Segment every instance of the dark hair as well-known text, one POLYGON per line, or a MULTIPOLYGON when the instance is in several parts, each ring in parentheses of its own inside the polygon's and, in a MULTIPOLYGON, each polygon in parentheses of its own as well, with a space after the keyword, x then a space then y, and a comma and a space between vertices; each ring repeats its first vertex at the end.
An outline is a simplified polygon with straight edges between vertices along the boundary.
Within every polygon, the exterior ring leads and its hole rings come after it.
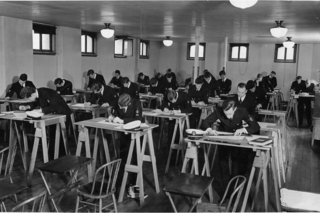
POLYGON ((101 83, 96 81, 96 82, 93 83, 91 89, 91 91, 98 91, 102 88, 102 84, 101 83))
POLYGON ((59 85, 64 81, 60 78, 56 78, 54 82, 55 85, 58 85, 59 83, 59 85))
POLYGON ((301 76, 297 76, 296 79, 297 80, 302 79, 302 77, 301 76))
POLYGON ((238 87, 241 88, 246 88, 246 84, 241 82, 241 83, 238 84, 238 87))
POLYGON ((120 71, 118 70, 117 70, 114 72, 120 75, 120 71))
POLYGON ((226 72, 223 70, 219 72, 219 76, 224 75, 226 75, 226 72))
POLYGON ((118 100, 118 104, 120 107, 124 107, 128 106, 131 100, 131 98, 129 94, 123 93, 125 94, 120 95, 119 99, 118 100))
POLYGON ((185 80, 185 84, 186 86, 192 83, 192 78, 190 78, 192 77, 188 78, 185 80))
POLYGON ((156 75, 156 77, 160 77, 161 75, 161 73, 159 71, 156 75))
POLYGON ((169 90, 167 93, 167 97, 169 101, 171 101, 177 97, 177 92, 173 90, 169 90))
POLYGON ((263 77, 262 76, 262 74, 260 72, 257 76, 257 78, 263 77))
POLYGON ((92 69, 91 69, 87 71, 87 76, 91 76, 89 75, 94 74, 94 70, 92 69))
POLYGON ((130 82, 129 78, 127 77, 123 77, 122 80, 122 84, 124 84, 130 82))
POLYGON ((141 71, 138 75, 138 77, 140 77, 144 76, 144 75, 141 71))
POLYGON ((151 78, 150 83, 152 85, 154 85, 159 81, 155 78, 151 78))
POLYGON ((195 81, 195 84, 203 84, 204 80, 203 77, 199 76, 195 81))
POLYGON ((275 71, 271 71, 271 75, 272 74, 276 75, 276 72, 275 71))
POLYGON ((29 98, 32 94, 36 92, 36 89, 34 87, 30 87, 28 86, 26 87, 25 87, 21 90, 20 95, 22 98, 29 98))
POLYGON ((250 80, 249 80, 246 85, 246 89, 249 90, 255 87, 256 85, 256 83, 254 81, 250 80))
POLYGON ((211 77, 211 73, 208 71, 204 73, 204 78, 208 78, 211 77))
POLYGON ((166 78, 171 78, 172 77, 172 73, 167 73, 166 76, 166 78))
POLYGON ((171 69, 170 68, 166 71, 170 73, 171 73, 171 69))
POLYGON ((206 68, 203 72, 204 73, 209 72, 206 68))
POLYGON ((27 74, 24 73, 20 75, 19 79, 23 81, 27 81, 27 74))
POLYGON ((229 110, 231 108, 235 109, 233 108, 237 107, 237 104, 235 100, 231 99, 227 99, 223 101, 222 105, 222 109, 225 111, 229 110))

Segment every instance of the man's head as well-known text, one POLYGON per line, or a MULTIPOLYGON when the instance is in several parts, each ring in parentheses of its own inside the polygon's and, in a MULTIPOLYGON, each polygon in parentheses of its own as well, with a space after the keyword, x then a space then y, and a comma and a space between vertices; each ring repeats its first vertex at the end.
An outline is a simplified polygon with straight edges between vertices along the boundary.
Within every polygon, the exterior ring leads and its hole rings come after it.
POLYGON ((260 72, 257 76, 257 79, 260 83, 262 80, 263 76, 260 72))
POLYGON ((124 94, 121 95, 118 100, 118 104, 120 108, 121 109, 125 108, 130 104, 131 100, 131 98, 129 94, 124 93, 124 94))
POLYGON ((167 69, 167 73, 171 73, 171 69, 169 69, 171 68, 167 69))
POLYGON ((150 83, 152 87, 156 87, 158 82, 159 81, 155 78, 151 78, 150 83))
POLYGON ((167 73, 166 77, 167 79, 171 79, 172 77, 172 73, 170 72, 168 73, 167 73))
POLYGON ((167 97, 170 102, 175 103, 177 99, 177 92, 173 90, 169 90, 167 94, 167 97))
POLYGON ((224 81, 225 77, 226 74, 224 70, 223 70, 219 72, 219 76, 222 78, 220 79, 223 79, 224 81))
POLYGON ((100 93, 103 87, 103 85, 99 82, 95 82, 92 84, 91 91, 92 91, 97 94, 100 93))
POLYGON ((239 83, 237 87, 237 93, 239 98, 241 98, 245 96, 247 92, 246 85, 245 83, 239 83))
POLYGON ((224 113, 228 119, 232 119, 235 112, 237 108, 235 100, 231 99, 227 99, 223 102, 222 106, 222 110, 223 108, 224 113))
POLYGON ((35 101, 36 97, 36 89, 32 87, 27 87, 29 86, 25 87, 21 90, 20 95, 22 98, 26 98, 30 100, 31 101, 35 101))
POLYGON ((204 75, 206 72, 209 72, 206 68, 203 72, 204 75))
POLYGON ((204 79, 202 77, 198 77, 195 81, 195 85, 197 90, 199 91, 201 88, 204 81, 204 79))
POLYGON ((63 82, 64 81, 60 78, 56 78, 54 82, 54 83, 57 87, 61 87, 63 82))
POLYGON ((27 74, 23 73, 25 74, 21 74, 19 78, 19 82, 22 86, 27 80, 27 74))
POLYGON ((94 77, 94 73, 95 73, 93 69, 91 69, 87 71, 87 77, 88 75, 91 79, 92 78, 94 77))
POLYGON ((115 73, 115 75, 117 78, 120 77, 121 74, 119 70, 116 70, 115 73))
POLYGON ((138 75, 138 76, 140 79, 144 79, 144 75, 141 71, 138 75))
POLYGON ((301 76, 297 76, 296 79, 297 83, 300 84, 301 83, 302 77, 301 76))
POLYGON ((246 85, 246 89, 252 91, 250 92, 255 92, 256 86, 255 82, 251 80, 249 80, 246 85))
POLYGON ((275 71, 271 71, 270 75, 273 77, 277 76, 276 75, 276 72, 275 71))
POLYGON ((208 82, 211 80, 211 76, 210 72, 205 72, 204 75, 205 80, 208 82))
POLYGON ((124 77, 123 79, 122 77, 122 83, 124 87, 128 88, 129 87, 129 83, 130 81, 128 77, 124 77))

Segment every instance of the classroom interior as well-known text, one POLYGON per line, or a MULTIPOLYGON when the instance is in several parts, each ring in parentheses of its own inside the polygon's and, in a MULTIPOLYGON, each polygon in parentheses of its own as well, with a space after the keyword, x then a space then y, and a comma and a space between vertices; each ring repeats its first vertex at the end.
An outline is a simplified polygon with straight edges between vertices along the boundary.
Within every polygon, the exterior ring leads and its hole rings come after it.
MULTIPOLYGON (((268 75, 271 71, 275 71, 280 91, 283 95, 285 101, 290 102, 290 86, 297 76, 301 76, 303 80, 312 79, 320 83, 320 44, 319 23, 320 8, 318 1, 272 1, 260 0, 252 7, 245 9, 236 8, 227 1, 181 1, 168 1, 0 1, 0 85, 1 97, 4 97, 11 84, 17 81, 21 73, 26 73, 37 88, 46 87, 56 90, 54 80, 59 77, 71 81, 74 88, 85 89, 88 83, 87 70, 92 69, 97 73, 103 75, 107 83, 112 79, 115 70, 120 70, 123 77, 128 77, 132 82, 136 82, 140 71, 151 78, 158 72, 165 74, 168 68, 177 75, 177 81, 183 84, 185 79, 203 74, 203 70, 207 69, 218 80, 220 71, 225 69, 227 78, 232 80, 231 93, 236 93, 238 83, 255 79, 258 74, 268 75), (33 54, 33 23, 41 23, 56 26, 54 54, 33 54), (284 42, 290 36, 297 45, 296 63, 283 63, 275 62, 275 45, 284 42), (196 43, 196 27, 200 30, 199 42, 205 42, 205 60, 196 61, 197 69, 195 69, 195 60, 187 60, 188 42, 196 43), (229 43, 249 43, 248 61, 242 62, 229 60, 229 43), (115 36, 123 36, 132 39, 132 55, 121 58, 114 57, 115 36), (95 46, 95 56, 84 56, 81 52, 81 36, 83 30, 96 33, 95 46), (274 27, 277 20, 284 20, 283 24, 288 30, 286 37, 276 38, 270 34, 270 28, 274 27), (149 41, 149 59, 139 57, 140 39, 149 41), (104 28, 104 23, 110 23, 115 32, 114 37, 107 39, 100 34, 100 30, 104 28), (163 41, 168 35, 174 41, 170 47, 164 46, 163 41)), ((294 190, 316 193, 320 193, 319 174, 320 157, 318 145, 310 146, 314 131, 310 128, 296 128, 294 116, 291 115, 286 123, 287 164, 285 172, 286 180, 282 187, 294 190)), ((182 164, 180 160, 177 165, 171 162, 169 172, 165 174, 166 161, 170 146, 165 133, 160 150, 155 144, 155 152, 160 188, 160 193, 155 193, 152 168, 147 162, 143 169, 145 190, 148 195, 142 207, 137 199, 126 198, 117 204, 119 212, 173 212, 172 206, 163 189, 168 183, 180 175, 182 164)), ((39 173, 35 170, 32 187, 17 194, 19 202, 46 190, 39 173)), ((21 156, 17 153, 12 173, 13 183, 26 184, 27 172, 23 169, 21 156)), ((76 191, 66 192, 58 208, 63 212, 75 211, 76 201, 76 191)), ((211 175, 215 177, 213 184, 213 202, 216 203, 222 198, 218 195, 219 187, 219 164, 215 162, 211 175)), ((269 193, 268 211, 278 211, 272 178, 269 173, 269 193)), ((261 187, 254 209, 250 209, 251 196, 245 211, 265 211, 265 202, 261 187)), ((187 211, 190 204, 187 199, 179 198, 175 200, 178 211, 187 211)), ((55 211, 48 199, 44 206, 43 212, 55 211)), ((6 199, 7 210, 12 209, 16 204, 12 199, 6 199)), ((161 132, 157 127, 152 139, 157 143, 161 132)), ((39 151, 36 166, 43 165, 42 152, 39 151)), ((1 132, 6 132, 8 123, 1 121, 1 132)), ((61 176, 54 176, 53 182, 58 188, 61 176)), ((69 141, 71 154, 76 152, 76 145, 69 141)), ((7 145, 8 134, 3 136, 3 144, 7 145)), ((1 104, 1 112, 7 111, 7 105, 1 104)), ((209 197, 206 193, 202 202, 209 202, 209 197)), ((273 117, 269 116, 265 121, 274 123, 273 117)), ((86 180, 86 172, 78 172, 86 180)), ((29 140, 29 147, 34 142, 29 140)), ((200 156, 200 162, 205 161, 200 156)), ((27 159, 31 158, 28 152, 27 159)))

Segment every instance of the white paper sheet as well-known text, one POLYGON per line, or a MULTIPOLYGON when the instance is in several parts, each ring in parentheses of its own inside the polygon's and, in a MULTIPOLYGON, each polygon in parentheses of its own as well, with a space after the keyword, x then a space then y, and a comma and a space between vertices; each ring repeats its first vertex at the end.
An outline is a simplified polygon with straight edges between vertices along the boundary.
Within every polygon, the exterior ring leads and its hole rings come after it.
POLYGON ((74 104, 71 106, 78 107, 95 107, 99 105, 96 104, 92 104, 89 106, 85 106, 84 103, 76 103, 78 104, 74 104))
POLYGON ((213 139, 221 140, 221 139, 236 140, 243 140, 244 138, 244 136, 207 136, 208 138, 213 139))
POLYGON ((283 188, 280 190, 281 198, 281 205, 284 206, 303 210, 316 211, 320 211, 320 201, 319 203, 320 198, 320 194, 315 193, 296 191, 283 188))
POLYGON ((111 125, 116 126, 121 126, 124 124, 114 123, 104 120, 100 121, 98 123, 111 125))

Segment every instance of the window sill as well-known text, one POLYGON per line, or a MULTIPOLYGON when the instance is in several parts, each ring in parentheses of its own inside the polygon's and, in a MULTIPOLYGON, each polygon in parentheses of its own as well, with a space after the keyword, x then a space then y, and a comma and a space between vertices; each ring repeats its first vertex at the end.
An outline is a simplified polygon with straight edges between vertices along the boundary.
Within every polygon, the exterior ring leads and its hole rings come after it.
POLYGON ((47 52, 37 51, 33 51, 33 54, 36 55, 56 55, 56 52, 47 52))
POLYGON ((82 56, 85 57, 97 57, 97 54, 86 53, 82 53, 82 56))

